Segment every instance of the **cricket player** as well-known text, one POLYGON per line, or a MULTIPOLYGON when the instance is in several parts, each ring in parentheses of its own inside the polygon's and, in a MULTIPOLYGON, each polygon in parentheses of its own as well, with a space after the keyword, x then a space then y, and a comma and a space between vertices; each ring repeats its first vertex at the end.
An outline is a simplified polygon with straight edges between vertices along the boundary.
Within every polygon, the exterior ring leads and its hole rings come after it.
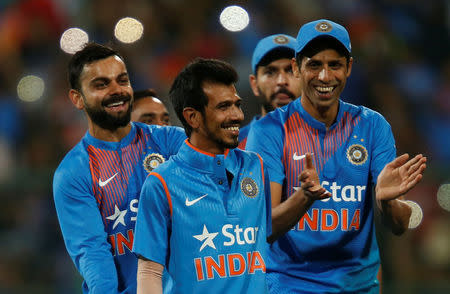
MULTIPOLYGON (((379 210, 385 223, 397 234, 403 233, 408 227, 411 208, 399 199, 420 181, 426 165, 426 158, 419 154, 409 161, 406 154, 396 158, 396 149, 391 127, 381 114, 362 106, 351 105, 343 101, 340 96, 351 73, 353 61, 349 34, 343 26, 328 20, 322 19, 305 24, 301 27, 297 37, 296 57, 292 61, 293 73, 300 79, 302 87, 301 97, 287 105, 273 111, 252 125, 248 138, 246 149, 256 152, 262 156, 270 175, 272 203, 274 208, 289 200, 300 186, 298 176, 306 166, 305 154, 312 153, 322 186, 331 193, 332 197, 320 200, 306 199, 302 205, 307 211, 303 217, 291 230, 272 244, 267 262, 269 293, 379 293, 377 274, 380 261, 374 226, 374 210, 379 210)), ((274 212, 272 218, 278 217, 274 212)))
POLYGON ((88 122, 88 130, 83 138, 64 158, 54 174, 53 189, 55 205, 62 233, 68 253, 84 280, 82 286, 83 293, 123 293, 136 294, 137 257, 131 252, 134 236, 134 229, 142 184, 150 172, 177 152, 185 138, 182 128, 151 126, 139 123, 130 123, 130 114, 133 101, 133 92, 123 58, 115 50, 95 43, 90 43, 72 57, 69 64, 70 98, 75 107, 85 112, 88 122))

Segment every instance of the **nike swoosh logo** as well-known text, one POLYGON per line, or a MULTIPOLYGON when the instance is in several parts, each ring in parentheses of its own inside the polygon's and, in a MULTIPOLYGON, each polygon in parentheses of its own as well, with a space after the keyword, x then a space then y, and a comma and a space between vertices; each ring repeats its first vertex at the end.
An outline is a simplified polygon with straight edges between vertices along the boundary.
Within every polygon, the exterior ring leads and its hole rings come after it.
POLYGON ((297 155, 295 151, 293 155, 293 160, 298 161, 296 160, 300 160, 306 157, 306 154, 298 156, 297 155))
POLYGON ((195 199, 190 201, 187 197, 185 203, 186 206, 190 206, 201 200, 203 198, 207 196, 209 194, 205 194, 195 199))
POLYGON ((111 177, 105 181, 102 181, 100 177, 99 179, 99 186, 102 187, 103 187, 109 183, 118 173, 115 174, 111 177))

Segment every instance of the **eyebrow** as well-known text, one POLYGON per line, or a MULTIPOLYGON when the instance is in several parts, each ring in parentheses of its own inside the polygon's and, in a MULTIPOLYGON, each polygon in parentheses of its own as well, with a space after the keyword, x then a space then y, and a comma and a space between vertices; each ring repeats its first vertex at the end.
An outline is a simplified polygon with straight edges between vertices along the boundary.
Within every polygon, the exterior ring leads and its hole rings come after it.
MULTIPOLYGON (((106 77, 100 76, 101 77, 97 77, 90 81, 91 84, 96 82, 97 81, 108 81, 112 79, 106 77)), ((117 76, 117 78, 121 78, 125 76, 128 77, 128 73, 127 72, 123 72, 117 76)))

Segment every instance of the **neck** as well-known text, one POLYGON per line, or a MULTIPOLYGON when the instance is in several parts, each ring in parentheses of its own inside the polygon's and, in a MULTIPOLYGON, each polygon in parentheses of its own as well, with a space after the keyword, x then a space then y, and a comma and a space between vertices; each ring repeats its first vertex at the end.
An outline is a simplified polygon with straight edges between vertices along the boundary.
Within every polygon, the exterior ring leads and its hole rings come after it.
POLYGON ((213 142, 209 141, 206 141, 200 137, 197 133, 193 131, 190 136, 189 139, 190 144, 196 148, 204 152, 212 154, 224 154, 226 149, 226 148, 219 146, 213 142))
POLYGON ((261 117, 264 117, 267 113, 267 112, 264 107, 265 106, 261 106, 261 117))
POLYGON ((311 103, 310 99, 305 96, 302 96, 301 103, 306 112, 312 116, 315 119, 325 124, 328 129, 336 120, 338 112, 339 106, 339 100, 337 100, 330 105, 323 106, 315 105, 311 103))
POLYGON ((96 138, 100 140, 111 142, 118 142, 124 138, 130 132, 131 128, 131 123, 128 123, 125 127, 121 127, 114 130, 103 129, 89 121, 89 133, 95 138, 96 138))

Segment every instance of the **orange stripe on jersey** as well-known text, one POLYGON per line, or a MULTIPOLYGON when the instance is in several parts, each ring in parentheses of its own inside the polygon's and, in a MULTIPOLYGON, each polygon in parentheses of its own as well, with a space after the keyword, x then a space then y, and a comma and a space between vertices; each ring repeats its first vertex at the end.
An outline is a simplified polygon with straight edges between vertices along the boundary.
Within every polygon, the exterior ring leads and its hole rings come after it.
POLYGON ((166 198, 167 197, 170 210, 170 214, 171 216, 173 215, 173 211, 171 198, 167 185, 165 181, 160 174, 153 172, 149 174, 149 176, 152 175, 158 178, 162 184, 166 194, 166 198))
POLYGON ((263 187, 265 184, 264 180, 265 182, 264 170, 264 166, 262 157, 258 154, 257 155, 259 159, 261 164, 261 169, 262 177, 263 187))
MULTIPOLYGON (((211 157, 215 157, 216 155, 217 154, 210 153, 202 150, 194 146, 186 139, 184 142, 190 147, 196 151, 200 153, 211 157)), ((226 149, 224 152, 225 159, 229 152, 229 149, 226 149)))
POLYGON ((283 150, 283 156, 282 160, 285 170, 287 188, 286 192, 289 194, 293 192, 293 188, 299 186, 298 179, 299 173, 307 166, 303 156, 307 153, 314 153, 313 158, 315 166, 319 174, 322 171, 325 164, 347 140, 352 133, 354 128, 360 121, 360 117, 355 118, 349 113, 344 113, 341 119, 337 123, 335 127, 331 130, 321 133, 316 129, 311 126, 301 117, 299 113, 294 113, 283 124, 285 135, 283 150), (323 143, 321 138, 324 134, 323 143))

